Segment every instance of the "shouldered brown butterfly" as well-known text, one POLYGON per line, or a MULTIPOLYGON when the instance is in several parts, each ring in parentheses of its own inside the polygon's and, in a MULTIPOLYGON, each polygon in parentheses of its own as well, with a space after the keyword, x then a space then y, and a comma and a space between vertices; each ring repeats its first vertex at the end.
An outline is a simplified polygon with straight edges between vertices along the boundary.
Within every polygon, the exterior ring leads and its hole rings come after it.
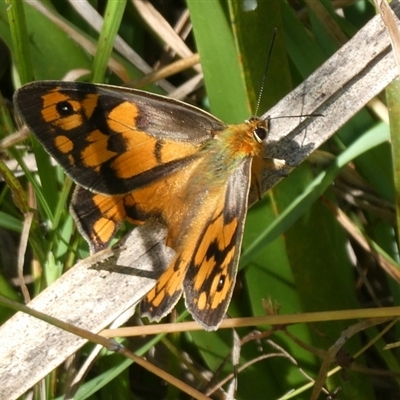
POLYGON ((286 165, 284 161, 265 157, 269 120, 253 117, 241 124, 228 125, 205 111, 179 101, 141 91, 104 85, 56 81, 38 81, 26 85, 17 91, 14 98, 15 104, 29 128, 49 153, 78 185, 72 198, 71 209, 81 233, 89 243, 92 253, 107 246, 124 220, 140 225, 151 219, 161 222, 167 227, 166 244, 176 251, 175 257, 152 289, 141 302, 141 313, 156 321, 168 314, 184 292, 186 305, 195 320, 208 330, 217 329, 228 308, 236 277, 249 194, 253 189, 260 196, 261 173, 267 163, 270 169, 280 170, 286 165))

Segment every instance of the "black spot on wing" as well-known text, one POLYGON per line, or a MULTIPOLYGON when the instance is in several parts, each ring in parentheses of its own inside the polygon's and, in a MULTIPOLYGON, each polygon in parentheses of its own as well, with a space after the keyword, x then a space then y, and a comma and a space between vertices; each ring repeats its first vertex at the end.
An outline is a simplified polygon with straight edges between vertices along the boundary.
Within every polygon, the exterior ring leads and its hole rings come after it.
POLYGON ((226 279, 226 275, 221 275, 218 284, 217 288, 217 292, 219 292, 223 289, 226 279))
POLYGON ((56 109, 59 114, 61 117, 65 117, 73 115, 75 112, 70 102, 66 101, 61 101, 63 102, 60 102, 56 105, 56 109))

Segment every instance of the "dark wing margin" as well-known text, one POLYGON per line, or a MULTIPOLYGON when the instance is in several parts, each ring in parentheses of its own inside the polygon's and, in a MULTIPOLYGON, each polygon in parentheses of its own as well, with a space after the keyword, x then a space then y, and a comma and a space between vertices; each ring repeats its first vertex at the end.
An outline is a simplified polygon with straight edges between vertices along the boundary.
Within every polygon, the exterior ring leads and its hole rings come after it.
POLYGON ((195 252, 192 256, 184 282, 184 292, 186 306, 195 320, 207 330, 216 330, 224 317, 230 302, 235 283, 240 254, 248 202, 248 197, 250 185, 250 176, 252 159, 250 157, 245 159, 230 177, 227 183, 223 208, 204 228, 203 235, 199 238, 198 247, 203 246, 205 240, 208 247, 200 264, 195 252), (216 229, 212 230, 207 229, 215 223, 216 229))

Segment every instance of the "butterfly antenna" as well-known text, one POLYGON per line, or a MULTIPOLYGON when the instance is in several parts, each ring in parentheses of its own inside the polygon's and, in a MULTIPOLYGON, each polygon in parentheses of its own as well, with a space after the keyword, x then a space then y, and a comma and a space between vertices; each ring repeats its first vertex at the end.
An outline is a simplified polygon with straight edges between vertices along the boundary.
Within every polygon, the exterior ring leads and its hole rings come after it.
POLYGON ((256 116, 258 113, 259 108, 261 101, 261 100, 265 86, 267 72, 271 57, 272 51, 277 34, 277 28, 274 28, 272 37, 269 49, 265 67, 262 80, 260 89, 256 105, 255 114, 256 116))

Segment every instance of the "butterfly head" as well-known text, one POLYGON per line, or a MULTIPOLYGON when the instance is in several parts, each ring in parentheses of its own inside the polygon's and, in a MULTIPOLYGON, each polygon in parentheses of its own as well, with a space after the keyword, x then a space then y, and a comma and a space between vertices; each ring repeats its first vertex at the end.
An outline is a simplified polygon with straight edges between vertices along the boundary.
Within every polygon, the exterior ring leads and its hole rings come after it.
POLYGON ((258 117, 254 116, 245 121, 248 125, 252 133, 254 139, 259 143, 263 143, 266 139, 268 135, 269 129, 269 118, 265 119, 262 119, 258 117))

